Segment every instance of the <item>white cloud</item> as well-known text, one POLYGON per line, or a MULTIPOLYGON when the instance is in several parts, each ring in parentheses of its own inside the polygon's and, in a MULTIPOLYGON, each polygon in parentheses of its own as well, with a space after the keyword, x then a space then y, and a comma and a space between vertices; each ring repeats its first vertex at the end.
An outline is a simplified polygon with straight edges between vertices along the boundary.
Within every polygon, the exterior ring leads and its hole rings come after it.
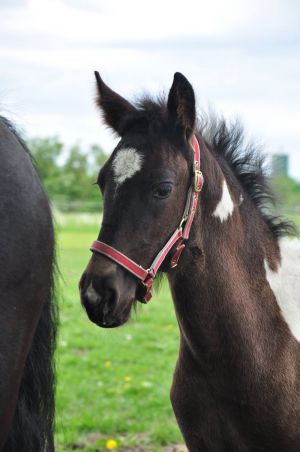
POLYGON ((99 2, 99 10, 77 8, 78 2, 74 2, 74 8, 70 3, 59 0, 29 0, 25 6, 15 9, 11 8, 2 12, 3 31, 13 31, 19 33, 31 33, 33 27, 36 34, 44 35, 56 33, 62 38, 83 42, 111 42, 126 39, 155 39, 179 36, 211 36, 222 35, 228 30, 233 30, 240 27, 247 17, 247 9, 237 0, 202 2, 198 0, 189 0, 183 5, 181 0, 166 1, 154 0, 146 4, 137 0, 99 2))
POLYGON ((155 0, 147 3, 136 0, 123 1, 119 0, 88 2, 85 9, 85 1, 39 0, 29 0, 21 7, 2 10, 2 32, 31 33, 33 28, 35 33, 40 35, 55 34, 70 41, 95 43, 114 42, 126 39, 138 41, 142 39, 155 39, 190 36, 204 36, 213 37, 232 36, 238 33, 253 36, 265 36, 276 35, 285 31, 292 32, 298 32, 298 18, 295 10, 300 11, 297 3, 291 0, 284 2, 278 0, 250 1, 229 0, 225 2, 221 0, 212 0, 208 2, 196 0, 186 0, 183 5, 182 0, 165 1, 155 0))
POLYGON ((64 0, 30 0, 26 2, 14 2, 9 7, 1 8, 0 57, 2 62, 0 79, 2 103, 16 106, 29 135, 58 134, 69 143, 79 140, 84 143, 99 141, 109 148, 113 145, 110 134, 99 126, 99 117, 93 102, 94 88, 93 70, 97 69, 112 88, 130 99, 145 89, 155 92, 170 88, 174 71, 182 71, 194 84, 200 108, 210 103, 218 110, 242 117, 251 135, 257 135, 266 143, 267 149, 283 149, 292 155, 292 174, 300 176, 298 149, 300 154, 299 110, 300 100, 300 34, 298 23, 300 4, 295 1, 265 0, 263 1, 215 0, 208 2, 196 0, 153 1, 146 3, 135 0, 64 0))

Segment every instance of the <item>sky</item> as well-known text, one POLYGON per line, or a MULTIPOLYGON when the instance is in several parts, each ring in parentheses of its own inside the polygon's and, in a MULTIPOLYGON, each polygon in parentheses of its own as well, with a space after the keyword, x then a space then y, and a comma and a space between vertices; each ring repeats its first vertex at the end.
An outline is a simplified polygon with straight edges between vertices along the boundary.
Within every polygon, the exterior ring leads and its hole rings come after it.
POLYGON ((98 70, 106 83, 113 89, 131 101, 146 91, 151 93, 168 92, 175 72, 180 71, 189 79, 195 90, 198 110, 213 110, 230 119, 239 118, 244 124, 247 137, 261 145, 266 153, 286 153, 290 155, 289 173, 300 181, 300 2, 296 0, 208 0, 152 0, 146 2, 135 0, 0 0, 0 97, 1 113, 14 120, 27 137, 43 137, 57 135, 66 145, 79 144, 85 147, 95 142, 111 152, 117 140, 103 125, 95 105, 95 85, 93 71, 98 70))

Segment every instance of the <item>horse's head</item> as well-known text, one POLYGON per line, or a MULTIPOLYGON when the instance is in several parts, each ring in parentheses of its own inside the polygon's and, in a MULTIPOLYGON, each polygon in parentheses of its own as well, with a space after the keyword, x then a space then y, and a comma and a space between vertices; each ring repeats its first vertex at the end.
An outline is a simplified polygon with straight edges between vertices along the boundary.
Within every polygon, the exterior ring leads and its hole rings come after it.
MULTIPOLYGON (((193 151, 191 145, 195 124, 195 99, 193 88, 183 75, 176 73, 168 97, 167 103, 153 101, 145 99, 135 107, 105 85, 97 72, 96 74, 98 94, 97 101, 106 122, 120 137, 120 141, 99 174, 98 183, 103 195, 104 204, 103 221, 98 240, 112 247, 147 269, 179 224, 183 214, 192 177, 193 167, 193 151)), ((113 327, 123 324, 128 320, 133 302, 137 299, 142 299, 143 288, 141 282, 130 272, 103 254, 94 253, 80 281, 81 299, 90 319, 98 325, 104 327, 113 327)), ((164 265, 167 266, 169 254, 164 265)))

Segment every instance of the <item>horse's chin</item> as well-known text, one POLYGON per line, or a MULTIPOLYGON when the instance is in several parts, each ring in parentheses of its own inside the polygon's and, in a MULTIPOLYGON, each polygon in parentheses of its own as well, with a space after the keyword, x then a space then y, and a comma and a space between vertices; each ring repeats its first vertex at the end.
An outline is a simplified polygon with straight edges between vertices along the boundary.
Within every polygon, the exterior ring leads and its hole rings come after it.
POLYGON ((109 319, 105 321, 94 319, 89 319, 98 326, 102 328, 110 329, 111 328, 116 328, 121 326, 127 323, 130 317, 130 315, 126 316, 119 319, 117 318, 110 320, 109 319))
POLYGON ((83 301, 83 305, 86 311, 88 317, 91 322, 98 326, 102 328, 115 328, 123 325, 129 321, 130 315, 133 302, 128 303, 125 309, 124 309, 119 312, 115 310, 108 312, 104 313, 100 306, 95 305, 95 306, 88 304, 83 301))
POLYGON ((96 325, 102 328, 108 329, 112 328, 116 328, 121 326, 125 324, 127 322, 114 322, 109 324, 105 323, 104 324, 96 321, 93 321, 96 325))

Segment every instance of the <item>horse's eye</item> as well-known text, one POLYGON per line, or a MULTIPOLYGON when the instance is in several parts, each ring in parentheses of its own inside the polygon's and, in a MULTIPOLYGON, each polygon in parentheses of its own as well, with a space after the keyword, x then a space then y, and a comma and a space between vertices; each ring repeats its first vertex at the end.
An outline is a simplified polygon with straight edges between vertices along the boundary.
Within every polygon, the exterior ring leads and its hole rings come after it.
POLYGON ((170 195, 172 188, 172 184, 170 183, 161 183, 160 185, 154 188, 153 192, 153 196, 158 199, 161 199, 166 198, 170 195))

